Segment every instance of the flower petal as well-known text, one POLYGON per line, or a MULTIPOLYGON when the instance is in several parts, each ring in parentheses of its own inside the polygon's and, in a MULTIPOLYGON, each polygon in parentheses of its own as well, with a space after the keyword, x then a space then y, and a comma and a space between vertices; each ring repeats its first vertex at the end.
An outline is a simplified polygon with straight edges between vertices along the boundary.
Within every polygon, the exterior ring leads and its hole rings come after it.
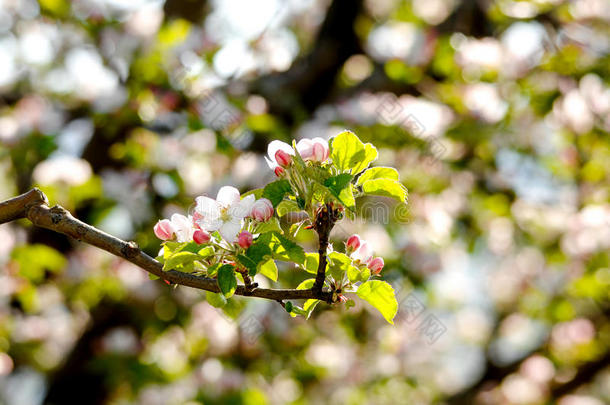
POLYGON ((194 230, 192 225, 192 221, 185 216, 180 214, 172 214, 171 219, 172 225, 174 226, 176 237, 178 242, 187 242, 192 239, 192 235, 194 230))
POLYGON ((296 146, 297 150, 301 156, 304 160, 308 160, 312 157, 313 153, 313 148, 314 144, 311 139, 305 138, 299 141, 296 146))
POLYGON ((229 214, 233 217, 241 219, 247 217, 250 213, 253 206, 255 202, 255 198, 252 194, 243 198, 239 203, 232 205, 229 210, 229 214))
POLYGON ((268 146, 268 155, 271 161, 275 162, 275 155, 278 150, 282 150, 290 155, 294 156, 295 153, 293 148, 288 144, 284 142, 277 140, 273 140, 275 141, 270 142, 268 146))
POLYGON ((241 220, 233 219, 233 220, 225 222, 221 226, 218 231, 225 240, 231 243, 235 242, 238 234, 241 230, 242 226, 241 220))
POLYGON ((208 232, 212 232, 216 231, 222 226, 223 222, 222 220, 218 218, 209 220, 211 219, 204 218, 199 224, 202 229, 208 232))
POLYGON ((196 206, 195 210, 204 218, 207 218, 211 220, 216 219, 220 217, 220 208, 218 203, 214 200, 208 197, 202 196, 196 197, 196 206))
POLYGON ((230 186, 222 186, 218 192, 216 200, 219 203, 223 206, 227 207, 239 203, 240 199, 240 194, 239 190, 234 187, 230 186))

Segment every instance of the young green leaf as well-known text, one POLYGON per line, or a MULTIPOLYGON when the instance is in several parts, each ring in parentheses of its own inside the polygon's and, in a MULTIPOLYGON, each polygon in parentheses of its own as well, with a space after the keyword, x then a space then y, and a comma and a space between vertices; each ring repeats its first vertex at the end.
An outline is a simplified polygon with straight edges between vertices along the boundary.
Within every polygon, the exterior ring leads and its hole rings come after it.
POLYGON ((271 248, 273 253, 273 257, 279 260, 290 261, 294 262, 298 264, 303 264, 305 261, 305 254, 302 247, 279 233, 273 231, 272 235, 271 248))
POLYGON ((377 195, 389 197, 396 199, 401 202, 405 202, 408 194, 407 189, 399 182, 395 180, 385 179, 374 179, 365 181, 362 185, 362 189, 365 194, 377 195))
POLYGON ((298 285, 296 289, 299 290, 303 290, 310 289, 312 288, 314 283, 315 283, 315 279, 313 278, 309 279, 307 279, 302 282, 298 285))
POLYGON ((197 254, 190 252, 178 252, 173 254, 165 260, 163 267, 164 271, 172 270, 176 270, 180 271, 187 272, 192 269, 192 265, 194 261, 200 258, 197 254))
POLYGON ((370 163, 376 159, 378 154, 376 148, 370 143, 364 144, 352 131, 344 131, 333 138, 331 142, 331 151, 330 155, 335 166, 342 172, 347 172, 355 175, 368 167, 370 163))
POLYGON ((307 313, 306 314, 305 316, 308 320, 311 315, 313 311, 320 301, 321 300, 315 299, 310 299, 306 300, 303 306, 303 310, 307 313))
POLYGON ((377 280, 373 280, 362 283, 357 290, 357 295, 366 301, 378 310, 389 323, 393 325, 393 319, 397 312, 398 304, 394 294, 394 290, 388 282, 377 280))
POLYGON ((310 273, 316 274, 319 264, 319 254, 317 253, 308 253, 310 252, 306 253, 306 258, 304 267, 305 271, 306 271, 310 273))
POLYGON ((361 140, 351 131, 344 131, 333 138, 330 145, 331 149, 330 155, 335 166, 342 172, 348 172, 362 160, 365 156, 365 147, 361 140))
POLYGON ((227 300, 222 294, 210 292, 209 291, 205 293, 206 299, 209 304, 217 308, 221 308, 225 306, 227 304, 227 300))
POLYGON ((276 209, 276 211, 279 217, 282 217, 291 212, 298 212, 302 210, 303 209, 299 206, 297 202, 292 200, 282 200, 278 205, 276 209))
POLYGON ((278 270, 274 260, 270 259, 259 266, 259 272, 273 281, 276 282, 278 277, 278 270))
POLYGON ((382 179, 399 180, 399 175, 397 170, 393 168, 387 167, 373 167, 365 171, 359 176, 356 184, 361 185, 368 180, 378 179, 382 179))
POLYGON ((279 221, 277 217, 271 217, 267 222, 259 223, 256 228, 256 233, 263 233, 275 231, 280 232, 282 231, 279 221))
POLYGON ((281 202, 285 195, 291 193, 292 189, 288 180, 278 180, 268 184, 265 187, 261 196, 270 200, 274 208, 281 202))
POLYGON ((364 156, 357 164, 352 167, 352 172, 354 175, 359 173, 363 170, 367 168, 371 163, 377 159, 378 155, 377 149, 371 143, 365 144, 364 156))
POLYGON ((232 265, 227 264, 220 267, 218 274, 217 281, 221 291, 225 298, 229 298, 233 295, 235 291, 237 286, 237 282, 234 269, 232 265))
POLYGON ((343 173, 329 178, 323 183, 330 191, 334 197, 338 199, 340 203, 349 208, 353 208, 355 206, 355 202, 352 190, 351 180, 354 179, 352 175, 348 173, 343 173))

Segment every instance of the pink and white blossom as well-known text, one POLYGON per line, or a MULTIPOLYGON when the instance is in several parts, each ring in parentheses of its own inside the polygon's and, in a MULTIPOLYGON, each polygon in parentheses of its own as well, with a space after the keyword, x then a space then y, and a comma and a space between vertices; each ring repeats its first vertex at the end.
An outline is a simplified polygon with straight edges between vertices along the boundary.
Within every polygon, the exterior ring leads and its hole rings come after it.
POLYGON ((297 150, 301 156, 305 161, 312 161, 321 163, 327 160, 329 156, 329 148, 328 141, 320 137, 316 137, 312 139, 302 139, 298 142, 296 146, 297 150))
POLYGON ((173 214, 171 217, 171 222, 176 236, 176 240, 181 243, 186 242, 190 242, 193 238, 194 228, 192 219, 180 214, 173 214))
POLYGON ((373 255, 373 251, 368 242, 361 240, 360 246, 356 250, 349 255, 353 260, 358 262, 362 264, 367 264, 372 259, 373 255))
POLYGON ((173 239, 175 231, 171 221, 167 219, 164 219, 157 222, 154 227, 154 232, 156 236, 160 239, 165 241, 173 239))
POLYGON ((252 194, 241 199, 239 191, 235 188, 230 186, 224 186, 219 190, 216 200, 203 196, 196 197, 196 206, 195 211, 200 219, 197 222, 202 229, 211 232, 218 231, 225 240, 232 243, 236 240, 237 235, 243 226, 243 219, 249 215, 256 198, 252 194))
POLYGON ((288 144, 279 140, 275 140, 269 143, 267 152, 269 157, 265 157, 265 159, 272 170, 279 166, 288 166, 280 164, 283 163, 287 163, 288 158, 292 159, 291 157, 295 155, 294 149, 288 144), (283 152, 278 155, 283 159, 281 163, 277 161, 277 156, 279 151, 283 152))
POLYGON ((250 215, 253 218, 257 221, 261 222, 265 222, 270 219, 273 215, 274 211, 271 201, 265 198, 262 198, 254 202, 250 215))
POLYGON ((353 234, 355 235, 350 236, 347 241, 346 244, 346 248, 348 252, 352 252, 359 248, 361 243, 361 239, 359 235, 357 234, 353 234))
POLYGON ((379 274, 383 268, 384 266, 384 262, 383 258, 379 257, 374 257, 376 258, 371 259, 369 263, 368 262, 368 267, 374 275, 375 274, 379 274))

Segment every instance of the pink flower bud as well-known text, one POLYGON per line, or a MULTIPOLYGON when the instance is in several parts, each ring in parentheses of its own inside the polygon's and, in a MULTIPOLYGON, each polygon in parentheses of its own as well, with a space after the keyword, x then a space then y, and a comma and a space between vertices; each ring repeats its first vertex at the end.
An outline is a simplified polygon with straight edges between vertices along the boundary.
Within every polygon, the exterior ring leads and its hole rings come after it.
POLYGON ((157 222, 154 227, 154 232, 157 237, 162 240, 169 240, 173 239, 175 231, 173 224, 168 219, 164 219, 157 222))
POLYGON ((314 142, 313 149, 313 160, 317 162, 323 162, 328 159, 329 155, 329 148, 327 143, 325 142, 314 142))
POLYGON ((252 234, 250 232, 244 231, 238 235, 238 242, 239 246, 245 249, 249 248, 252 244, 253 240, 252 234))
POLYGON ((302 139, 298 142, 296 146, 299 153, 304 160, 309 161, 319 162, 321 163, 327 160, 329 156, 329 147, 328 143, 325 139, 318 137, 311 139, 302 139))
POLYGON ((203 244, 208 243, 211 239, 211 238, 210 234, 200 229, 196 229, 193 234, 193 240, 198 244, 203 244))
POLYGON ((361 241, 359 235, 355 234, 351 236, 350 236, 347 241, 346 243, 346 247, 348 251, 354 251, 360 247, 361 241))
POLYGON ((282 150, 278 150, 275 154, 275 159, 279 166, 280 166, 284 168, 289 167, 292 162, 292 156, 286 152, 282 150))
POLYGON ((257 221, 264 222, 268 220, 273 216, 274 210, 271 201, 265 198, 260 199, 255 201, 252 207, 250 215, 252 217, 257 221))
POLYGON ((384 262, 383 258, 379 257, 375 257, 368 263, 368 267, 374 275, 375 274, 379 274, 383 268, 384 266, 384 262))
POLYGON ((274 172, 276 176, 281 178, 282 177, 285 175, 285 169, 279 166, 277 166, 276 168, 275 166, 274 172))

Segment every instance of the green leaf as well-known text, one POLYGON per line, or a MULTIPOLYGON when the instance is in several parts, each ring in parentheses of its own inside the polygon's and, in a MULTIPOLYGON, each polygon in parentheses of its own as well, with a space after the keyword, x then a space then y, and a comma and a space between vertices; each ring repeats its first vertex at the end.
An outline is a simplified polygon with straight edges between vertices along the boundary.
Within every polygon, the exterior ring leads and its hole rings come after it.
POLYGON ((203 258, 211 256, 216 252, 212 246, 207 246, 203 248, 200 248, 197 252, 198 255, 203 258))
POLYGON ((348 278, 351 283, 361 282, 365 282, 369 279, 371 275, 371 271, 368 267, 364 267, 361 269, 357 267, 353 266, 349 266, 347 270, 347 274, 348 278))
POLYGON ((288 301, 285 304, 285 309, 288 313, 292 312, 293 306, 292 302, 288 301))
POLYGON ((341 280, 349 268, 352 267, 352 262, 351 258, 344 254, 339 252, 331 252, 328 256, 328 261, 327 272, 336 280, 341 280))
POLYGON ((270 245, 274 233, 270 232, 259 235, 253 243, 247 250, 245 256, 239 254, 238 259, 249 271, 250 276, 253 276, 257 273, 259 264, 265 262, 271 256, 272 252, 270 245))
POLYGON ((259 272, 273 281, 276 282, 278 277, 278 270, 274 260, 271 259, 266 262, 265 262, 259 266, 259 272))
POLYGON ((237 285, 237 280, 235 275, 234 266, 227 264, 220 267, 218 271, 217 281, 221 291, 225 298, 230 298, 234 293, 236 289, 237 285))
POLYGON ((335 136, 331 141, 331 151, 330 155, 335 166, 342 172, 347 172, 355 175, 366 168, 373 161, 377 158, 377 149, 371 144, 367 143, 366 146, 352 131, 345 131, 335 136))
POLYGON ((363 193, 368 194, 377 195, 389 197, 397 199, 398 201, 405 202, 407 197, 408 192, 404 186, 399 182, 394 180, 386 179, 375 179, 366 181, 362 185, 363 193))
POLYGON ((281 202, 285 195, 291 193, 292 189, 288 180, 278 180, 266 185, 261 196, 270 200, 274 208, 281 202))
POLYGON ((298 204, 296 201, 290 200, 282 200, 278 205, 276 209, 277 214, 280 218, 291 212, 298 212, 302 210, 302 209, 298 204))
POLYGON ((218 271, 222 264, 221 263, 217 263, 207 268, 207 276, 210 277, 215 277, 218 271))
POLYGON ((364 145, 358 137, 352 131, 345 131, 332 138, 330 146, 331 150, 330 155, 335 166, 342 172, 351 171, 351 168, 358 164, 358 161, 364 157, 364 145))
POLYGON ((368 180, 378 179, 382 179, 399 180, 399 175, 397 170, 393 168, 387 167, 373 167, 363 172, 359 177, 356 184, 361 185, 368 180))
POLYGON ((184 272, 189 272, 193 266, 193 262, 201 258, 197 254, 190 252, 182 251, 175 253, 165 260, 163 267, 164 271, 172 270, 176 270, 184 272))
POLYGON ((242 265, 247 268, 250 276, 253 276, 257 274, 258 268, 258 262, 256 262, 246 255, 240 254, 241 255, 237 255, 237 259, 240 263, 242 265))
POLYGON ((397 312, 398 304, 394 294, 394 290, 388 282, 377 280, 373 280, 362 283, 357 290, 357 295, 366 301, 378 310, 389 323, 393 325, 393 319, 397 312))
POLYGON ((351 180, 354 179, 352 175, 348 173, 343 173, 329 178, 323 183, 337 199, 344 205, 349 208, 353 208, 355 205, 355 201, 353 195, 351 184, 351 180))
POLYGON ((352 168, 352 172, 354 175, 360 172, 368 167, 371 163, 377 159, 378 155, 377 149, 371 144, 367 143, 365 146, 364 156, 357 165, 352 168))
POLYGON ((350 173, 343 173, 336 176, 332 176, 324 181, 324 185, 327 187, 337 195, 345 188, 349 185, 353 177, 350 173))
POLYGON ((303 264, 305 261, 305 254, 303 248, 294 242, 277 232, 273 232, 272 235, 271 248, 273 253, 273 257, 279 260, 290 261, 294 262, 298 264, 303 264))
POLYGON ((307 279, 300 283, 296 288, 298 290, 302 290, 311 289, 313 286, 315 282, 315 279, 313 278, 309 279, 307 279))
POLYGON ((319 254, 317 253, 308 253, 310 252, 306 253, 306 258, 304 266, 305 271, 309 272, 310 273, 316 274, 319 264, 319 254))
POLYGON ((275 231, 279 232, 283 232, 282 231, 279 221, 277 217, 272 217, 266 222, 261 223, 257 224, 256 231, 256 233, 263 233, 275 231))
POLYGON ((254 195, 256 199, 258 199, 262 198, 263 193, 264 189, 263 188, 259 188, 257 189, 251 190, 241 195, 242 200, 246 196, 250 195, 254 195))
POLYGON ((321 300, 313 299, 310 299, 306 300, 303 306, 303 310, 307 313, 306 318, 308 320, 311 315, 311 314, 320 301, 321 300))
POLYGON ((209 291, 205 293, 206 299, 210 305, 211 305, 217 308, 221 308, 225 306, 227 304, 227 300, 222 294, 210 292, 209 291))

